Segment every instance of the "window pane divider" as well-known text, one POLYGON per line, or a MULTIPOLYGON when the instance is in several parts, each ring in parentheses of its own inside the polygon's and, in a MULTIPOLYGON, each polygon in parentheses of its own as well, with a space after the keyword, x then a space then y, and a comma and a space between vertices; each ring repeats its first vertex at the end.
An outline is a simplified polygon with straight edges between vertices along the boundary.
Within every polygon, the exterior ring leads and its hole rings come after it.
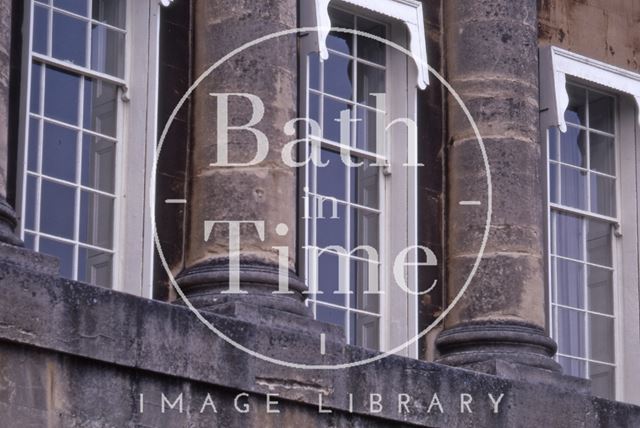
POLYGON ((320 194, 313 192, 308 192, 307 191, 308 195, 326 199, 324 201, 335 201, 340 204, 346 206, 355 208, 372 213, 377 214, 381 214, 382 210, 358 204, 353 202, 349 202, 330 196, 320 194))
POLYGON ((115 250, 101 247, 79 241, 75 241, 71 239, 49 234, 45 232, 39 231, 38 232, 25 228, 25 233, 36 234, 40 236, 40 237, 55 241, 62 242, 71 245, 78 245, 78 246, 110 254, 115 254, 115 250))
POLYGON ((611 217, 583 210, 562 205, 556 203, 550 202, 549 206, 554 210, 585 217, 592 219, 602 220, 613 224, 614 226, 618 224, 618 219, 614 217, 611 217))
POLYGON ((331 308, 336 309, 345 310, 345 312, 351 312, 359 314, 366 315, 378 318, 381 318, 381 315, 376 313, 370 312, 364 310, 342 306, 335 304, 323 301, 316 301, 317 305, 331 308))
POLYGON ((319 141, 323 147, 332 149, 340 151, 344 150, 349 152, 349 155, 354 155, 363 158, 367 160, 377 160, 386 161, 388 157, 374 153, 362 150, 352 146, 348 146, 325 139, 311 136, 309 140, 315 141, 319 141))
POLYGON ((383 111, 376 108, 359 102, 354 99, 349 99, 343 98, 333 94, 323 92, 317 89, 309 88, 309 92, 315 95, 319 96, 323 96, 330 99, 348 104, 351 106, 355 106, 366 110, 381 113, 385 113, 384 109, 383 111))
POLYGON ((37 113, 29 113, 30 117, 49 123, 63 127, 75 130, 83 133, 89 135, 112 142, 116 143, 118 142, 117 138, 96 132, 88 129, 84 129, 83 127, 65 122, 55 119, 37 113))
POLYGON ((31 171, 27 171, 28 176, 40 177, 48 181, 67 186, 76 188, 93 193, 112 198, 116 198, 114 194, 80 184, 61 179, 43 174, 37 174, 31 171))
POLYGON ((571 306, 564 305, 559 303, 552 303, 552 305, 559 307, 559 308, 571 310, 588 314, 600 316, 612 319, 616 319, 615 315, 598 312, 594 311, 584 308, 579 308, 571 306))
POLYGON ((616 364, 608 362, 601 361, 588 358, 564 354, 559 352, 557 352, 556 356, 572 359, 579 360, 588 363, 594 363, 608 366, 612 367, 616 367, 616 364))
MULTIPOLYGON (((365 65, 382 70, 386 70, 386 66, 361 58, 351 55, 346 54, 343 52, 338 51, 328 47, 328 51, 332 54, 338 56, 342 58, 349 59, 353 60, 365 65)), ((345 33, 340 33, 343 34, 345 33)))
POLYGON ((128 88, 126 82, 122 79, 84 67, 76 65, 66 61, 63 61, 47 56, 34 52, 31 53, 33 59, 39 62, 79 74, 83 76, 100 80, 113 84, 121 88, 126 92, 128 88))

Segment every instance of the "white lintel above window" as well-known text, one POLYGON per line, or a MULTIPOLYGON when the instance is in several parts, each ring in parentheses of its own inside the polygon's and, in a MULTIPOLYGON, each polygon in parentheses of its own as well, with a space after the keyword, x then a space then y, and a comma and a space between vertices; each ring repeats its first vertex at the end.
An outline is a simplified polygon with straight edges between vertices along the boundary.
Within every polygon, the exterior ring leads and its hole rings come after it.
MULTIPOLYGON (((408 30, 410 38, 409 50, 417 66, 417 84, 420 89, 425 89, 429 82, 426 43, 422 4, 414 0, 340 0, 339 2, 359 7, 404 22, 408 30)), ((330 2, 338 3, 338 0, 315 0, 315 25, 318 29, 318 49, 321 59, 326 60, 329 56, 326 41, 332 26, 328 10, 330 2)))
MULTIPOLYGON (((566 132, 565 112, 568 107, 569 99, 566 87, 567 76, 573 77, 607 87, 621 93, 633 96, 640 110, 640 74, 634 73, 624 69, 552 46, 540 47, 540 106, 541 112, 540 117, 542 129, 546 129, 553 126, 558 126, 561 132, 566 132)), ((640 114, 638 119, 640 123, 640 114)))

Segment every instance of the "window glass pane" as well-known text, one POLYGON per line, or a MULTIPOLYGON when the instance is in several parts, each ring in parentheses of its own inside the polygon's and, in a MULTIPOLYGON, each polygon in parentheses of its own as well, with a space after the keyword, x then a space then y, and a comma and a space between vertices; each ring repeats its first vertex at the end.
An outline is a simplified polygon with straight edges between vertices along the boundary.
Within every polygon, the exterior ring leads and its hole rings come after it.
POLYGON ((36 5, 34 6, 33 27, 33 32, 32 47, 33 51, 47 56, 47 43, 49 23, 48 15, 50 9, 36 5))
POLYGON ((48 234, 69 239, 74 239, 74 220, 75 192, 74 188, 43 179, 41 187, 40 226, 41 231, 48 234))
POLYGON ((588 288, 589 310, 607 314, 613 314, 613 272, 612 270, 589 266, 588 269, 588 288))
POLYGON ((560 132, 556 127, 552 127, 548 129, 549 134, 548 139, 548 155, 549 159, 554 160, 559 160, 558 153, 558 140, 560 132))
POLYGON ((115 85, 102 81, 89 79, 85 79, 84 119, 84 128, 112 137, 116 136, 117 89, 115 85))
POLYGON ((345 190, 346 190, 346 167, 339 153, 331 150, 322 149, 321 154, 321 161, 328 164, 325 167, 317 166, 317 192, 322 195, 335 197, 341 200, 346 200, 345 190))
POLYGON ((356 138, 356 148, 373 153, 377 153, 376 140, 376 128, 379 122, 382 128, 380 133, 384 136, 385 117, 385 113, 374 111, 361 107, 357 107, 356 138))
POLYGON ((616 211, 615 202, 615 179, 591 173, 591 211, 600 214, 613 217, 616 211))
POLYGON ((78 120, 80 84, 80 79, 77 75, 52 67, 46 67, 45 74, 45 107, 44 112, 47 117, 71 124, 78 125, 78 120))
MULTIPOLYGON (((358 36, 358 49, 357 47, 358 57, 382 65, 386 64, 386 44, 371 38, 363 36, 358 36)), ((357 19, 357 26, 358 30, 385 39, 386 34, 386 30, 384 25, 370 21, 359 16, 357 19)))
MULTIPOLYGON (((367 246, 372 248, 379 252, 379 214, 374 213, 364 210, 353 208, 351 210, 351 249, 361 246, 367 246)), ((365 250, 360 250, 354 254, 364 258, 370 258, 365 250)))
POLYGON ((321 65, 318 53, 311 53, 308 57, 308 71, 309 87, 313 89, 320 90, 320 75, 321 65))
POLYGON ((614 98, 610 96, 604 95, 593 91, 589 91, 589 127, 595 129, 610 133, 615 133, 614 120, 614 98))
POLYGON ((584 308, 584 264, 558 258, 556 259, 557 279, 557 302, 560 304, 580 308, 584 308))
POLYGON ((56 7, 67 10, 74 13, 85 16, 87 15, 87 0, 53 0, 53 5, 56 7))
MULTIPOLYGON (((324 99, 324 114, 322 127, 324 138, 331 141, 348 145, 352 140, 350 135, 342 137, 341 132, 341 124, 338 120, 340 119, 342 110, 350 110, 350 119, 354 116, 352 104, 350 103, 338 101, 325 96, 324 99), (349 141, 346 141, 348 137, 349 141)), ((349 129, 351 130, 351 125, 349 125, 349 129)))
POLYGON ((599 315, 589 314, 589 328, 590 336, 589 340, 590 346, 590 353, 589 358, 599 361, 613 363, 614 361, 614 322, 613 318, 601 316, 599 315))
POLYGON ((78 135, 77 131, 51 123, 45 122, 44 126, 42 164, 42 173, 48 176, 64 180, 71 182, 75 182, 76 176, 76 155, 77 139, 78 135))
POLYGON ((366 314, 352 313, 350 322, 352 331, 351 336, 351 342, 355 345, 370 349, 379 349, 379 317, 372 316, 366 314))
POLYGON ((36 230, 35 220, 36 210, 37 186, 37 178, 31 175, 27 175, 26 192, 26 206, 25 212, 24 227, 31 230, 36 230))
MULTIPOLYGON (((346 306, 346 294, 341 294, 337 293, 339 290, 341 275, 339 262, 341 257, 327 252, 323 252, 318 258, 318 290, 323 294, 317 294, 316 300, 331 303, 342 306, 346 306)), ((344 274, 346 276, 346 270, 344 274)))
MULTIPOLYGON (((353 34, 342 32, 334 32, 336 31, 330 33, 327 39, 327 47, 334 50, 348 55, 352 55, 353 45, 353 34)), ((332 7, 329 11, 331 19, 331 26, 334 28, 343 28, 350 29, 354 28, 354 20, 353 15, 347 13, 333 8, 332 7)))
POLYGON ((124 63, 125 37, 124 33, 110 29, 102 25, 93 24, 91 32, 91 69, 122 78, 124 75, 124 63))
POLYGON ((35 235, 29 233, 25 233, 24 240, 25 248, 32 249, 30 250, 35 250, 35 235))
POLYGON ((558 203, 559 199, 558 198, 558 191, 559 185, 558 178, 558 171, 559 167, 556 163, 551 163, 549 167, 549 194, 550 202, 554 203, 558 203))
POLYGON ((92 13, 93 19, 110 25, 124 29, 126 22, 126 0, 92 0, 92 13))
POLYGON ((567 91, 569 95, 569 105, 565 113, 565 121, 586 126, 586 89, 568 84, 567 87, 567 91))
POLYGON ((579 169, 562 165, 560 166, 561 178, 561 203, 566 206, 586 210, 587 208, 587 172, 579 169))
POLYGON ((579 311, 557 307, 558 327, 558 351, 562 354, 581 357, 585 357, 585 313, 579 311))
POLYGON ((357 99, 359 103, 374 107, 376 106, 376 99, 372 94, 385 92, 385 71, 381 69, 359 63, 357 70, 357 81, 358 95, 357 99))
POLYGON ((350 307, 375 313, 380 313, 380 295, 375 291, 380 290, 379 271, 379 264, 372 261, 370 262, 354 259, 350 261, 351 265, 350 276, 351 274, 351 282, 355 287, 355 293, 350 296, 350 307))
POLYGON ((324 199, 316 198, 318 216, 316 222, 316 237, 317 247, 324 248, 331 246, 339 246, 346 249, 346 226, 347 220, 345 206, 329 199, 324 199), (320 206, 323 207, 322 218, 319 214, 320 206))
POLYGON ((587 260, 591 263, 607 266, 612 266, 611 226, 610 223, 596 220, 587 220, 587 260))
POLYGON ((28 156, 27 165, 28 170, 35 172, 39 171, 38 170, 38 148, 39 142, 40 124, 40 120, 31 118, 29 120, 28 156))
POLYGON ((83 20, 74 18, 62 13, 53 12, 52 50, 52 56, 58 59, 80 66, 86 66, 87 22, 83 20))
POLYGON ((316 310, 316 319, 320 321, 337 325, 344 329, 346 320, 346 311, 325 306, 318 303, 316 310))
POLYGON ((583 131, 568 125, 567 132, 561 134, 561 141, 560 148, 561 162, 584 168, 587 168, 586 146, 586 133, 583 131))
POLYGON ((42 65, 34 62, 32 65, 32 70, 30 90, 30 112, 38 114, 42 113, 41 112, 40 108, 41 104, 40 102, 41 96, 41 81, 42 65))
POLYGON ((579 260, 583 260, 584 237, 582 219, 577 216, 566 214, 558 213, 555 215, 556 219, 556 228, 557 232, 556 241, 556 250, 558 255, 579 260))
POLYGON ((615 175, 615 159, 614 138, 591 132, 590 135, 590 169, 610 175, 615 175))
POLYGON ((92 192, 82 191, 81 197, 80 216, 80 225, 79 238, 81 242, 109 249, 113 248, 113 241, 114 199, 108 196, 102 195, 92 192))
POLYGON ((578 377, 586 377, 586 363, 583 361, 577 359, 559 356, 558 360, 563 369, 563 374, 578 377))
POLYGON ((352 158, 351 163, 356 163, 364 162, 362 166, 350 168, 351 176, 351 201, 355 203, 373 208, 379 207, 379 167, 373 166, 371 161, 352 158))
POLYGON ((88 248, 80 247, 78 254, 78 281, 86 282, 95 285, 110 288, 112 283, 112 255, 107 253, 88 248))
POLYGON ((115 142, 85 134, 83 136, 82 161, 82 185, 114 194, 115 186, 115 166, 116 146, 115 142))
POLYGON ((602 398, 613 399, 615 398, 615 368, 607 365, 594 363, 590 363, 589 367, 591 383, 591 390, 594 395, 602 398))
POLYGON ((324 83, 324 91, 329 94, 348 100, 352 100, 353 96, 353 60, 337 55, 330 55, 329 59, 324 62, 324 72, 325 76, 324 83))
POLYGON ((73 254, 74 250, 73 245, 41 237, 39 245, 39 252, 40 252, 54 256, 58 258, 60 262, 60 275, 69 279, 73 279, 73 254))
MULTIPOLYGON (((313 94, 309 94, 309 98, 308 101, 309 105, 308 118, 314 120, 318 125, 321 129, 323 131, 321 122, 319 114, 320 114, 320 107, 322 99, 320 96, 313 94)), ((308 131, 311 135, 313 130, 309 124, 309 129, 308 131)))

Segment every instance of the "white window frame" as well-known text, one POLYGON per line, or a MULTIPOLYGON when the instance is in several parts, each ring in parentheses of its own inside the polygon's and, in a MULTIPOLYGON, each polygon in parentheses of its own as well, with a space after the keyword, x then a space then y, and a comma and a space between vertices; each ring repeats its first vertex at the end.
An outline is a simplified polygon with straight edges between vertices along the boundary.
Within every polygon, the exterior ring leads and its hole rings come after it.
MULTIPOLYGON (((347 0, 341 1, 318 0, 313 11, 302 8, 302 27, 318 27, 318 37, 304 38, 300 51, 302 70, 307 70, 307 55, 312 52, 319 52, 321 60, 328 59, 329 53, 325 43, 331 27, 328 11, 329 6, 336 6, 353 14, 370 19, 384 20, 388 25, 388 39, 404 47, 410 39, 410 50, 417 67, 412 67, 406 55, 393 48, 387 47, 387 92, 386 125, 401 117, 417 120, 417 87, 424 89, 428 83, 428 67, 426 59, 426 46, 421 3, 411 0, 387 0, 368 2, 347 0), (398 84, 400 74, 406 76, 402 84, 398 84)), ((379 254, 381 266, 379 281, 383 293, 380 300, 380 350, 385 351, 401 345, 418 334, 418 296, 403 292, 396 284, 393 276, 392 265, 396 255, 407 247, 417 245, 417 169, 403 166, 407 161, 408 145, 402 145, 400 149, 396 148, 387 156, 391 164, 384 175, 381 170, 380 185, 381 204, 379 254), (395 207, 393 212, 406 214, 392 217, 384 207, 395 207)), ((417 265, 406 269, 406 279, 409 290, 418 290, 418 274, 417 265)), ((393 125, 390 139, 394 141, 407 141, 406 126, 393 125)), ((307 98, 307 78, 300 78, 301 105, 308 111, 307 98)), ((418 346, 415 342, 398 354, 417 358, 418 346)), ((302 247, 298 258, 301 272, 306 272, 305 252, 302 247)), ((303 221, 301 225, 301 247, 308 243, 303 221)), ((414 255, 410 253, 408 262, 415 262, 414 255)))
MULTIPOLYGON (((32 21, 34 0, 29 0, 26 4, 22 33, 26 35, 23 50, 22 69, 28 71, 23 74, 20 109, 19 156, 17 212, 21 216, 26 201, 25 182, 26 154, 28 142, 28 124, 32 61, 36 58, 40 62, 87 77, 103 80, 118 86, 118 106, 115 181, 112 275, 112 289, 151 298, 153 289, 153 240, 149 205, 152 162, 155 155, 156 133, 160 2, 156 0, 127 0, 124 77, 122 79, 32 52, 32 21)), ((20 225, 20 234, 24 239, 24 227, 20 225)))
POLYGON ((328 10, 330 5, 334 3, 349 4, 361 10, 367 10, 393 19, 401 22, 406 26, 409 33, 409 48, 417 67, 416 81, 419 88, 424 89, 428 86, 429 80, 428 62, 422 3, 415 0, 378 0, 374 1, 366 0, 315 0, 314 16, 311 15, 311 9, 303 8, 303 25, 311 23, 311 26, 317 26, 316 41, 320 56, 324 61, 329 57, 326 41, 332 26, 328 10))
MULTIPOLYGON (((640 75, 554 46, 540 47, 540 122, 542 134, 548 135, 548 128, 555 127, 566 133, 567 127, 564 116, 569 103, 569 98, 566 86, 567 80, 573 80, 584 86, 602 87, 616 95, 618 99, 616 133, 618 146, 616 150, 617 200, 617 215, 619 223, 614 234, 613 250, 614 264, 614 288, 613 292, 615 323, 615 394, 617 400, 640 404, 640 376, 635 367, 640 359, 640 325, 638 318, 640 311, 640 299, 638 287, 640 256, 640 243, 638 239, 640 200, 637 193, 640 189, 640 158, 637 153, 640 146, 640 75)), ((547 241, 549 241, 550 217, 547 208, 547 241)), ((547 207, 551 206, 547 187, 547 207)), ((547 242, 547 253, 550 254, 550 242, 547 242)), ((551 295, 547 307, 551 310, 551 295)), ((548 159, 545 143, 545 160, 548 159)), ((545 170, 549 174, 547 160, 545 170)), ((552 279, 548 277, 549 287, 552 279)))

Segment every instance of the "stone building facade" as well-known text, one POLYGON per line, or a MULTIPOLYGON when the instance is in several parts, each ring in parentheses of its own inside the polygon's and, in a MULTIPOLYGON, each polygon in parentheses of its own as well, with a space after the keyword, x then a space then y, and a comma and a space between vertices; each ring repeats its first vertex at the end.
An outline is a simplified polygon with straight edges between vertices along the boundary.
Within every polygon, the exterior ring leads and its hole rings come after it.
POLYGON ((218 0, 0 0, 0 418, 3 426, 377 426, 640 427, 640 324, 638 211, 639 207, 640 3, 636 0, 497 0, 273 0, 262 2, 218 0))

